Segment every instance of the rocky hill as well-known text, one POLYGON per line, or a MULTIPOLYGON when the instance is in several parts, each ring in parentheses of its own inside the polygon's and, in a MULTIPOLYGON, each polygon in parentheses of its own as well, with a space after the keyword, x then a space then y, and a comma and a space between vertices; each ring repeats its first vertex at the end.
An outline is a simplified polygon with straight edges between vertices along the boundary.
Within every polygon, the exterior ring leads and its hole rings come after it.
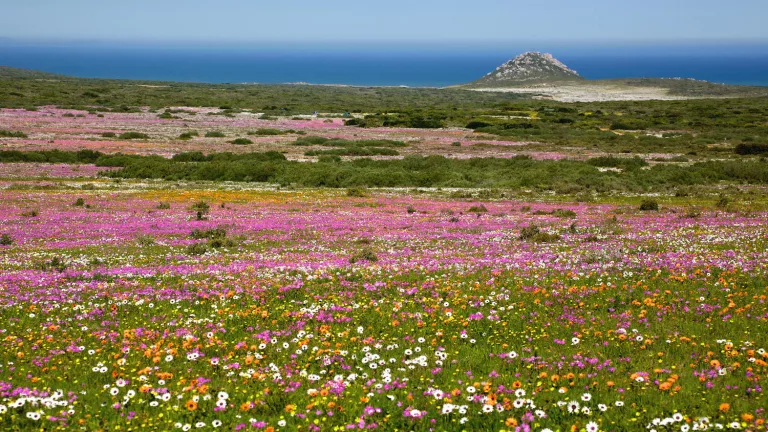
POLYGON ((470 83, 471 86, 500 87, 568 81, 579 81, 584 80, 578 73, 556 59, 552 55, 538 52, 526 52, 507 62, 477 81, 470 83))

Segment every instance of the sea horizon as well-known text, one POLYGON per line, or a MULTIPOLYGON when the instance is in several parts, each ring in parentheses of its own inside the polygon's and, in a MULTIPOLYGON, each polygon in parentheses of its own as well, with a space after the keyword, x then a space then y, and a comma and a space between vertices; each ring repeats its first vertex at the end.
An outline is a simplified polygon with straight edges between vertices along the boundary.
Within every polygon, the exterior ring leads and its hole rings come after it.
POLYGON ((768 86, 768 43, 676 44, 605 44, 601 45, 537 43, 467 45, 339 44, 267 44, 245 45, 143 44, 129 45, 117 43, 23 43, 0 40, 0 65, 48 72, 84 78, 119 79, 208 83, 302 83, 332 85, 373 86, 445 87, 474 81, 524 51, 548 52, 586 78, 592 80, 628 78, 688 78, 724 84, 768 86))

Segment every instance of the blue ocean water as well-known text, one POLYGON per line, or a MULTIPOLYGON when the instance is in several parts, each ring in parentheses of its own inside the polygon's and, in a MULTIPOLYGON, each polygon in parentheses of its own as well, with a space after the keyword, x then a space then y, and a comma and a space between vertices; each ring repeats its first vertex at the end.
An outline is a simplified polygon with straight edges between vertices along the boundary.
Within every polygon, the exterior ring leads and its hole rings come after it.
MULTIPOLYGON (((81 77, 220 83, 260 82, 265 83, 305 82, 317 84, 332 84, 441 87, 464 83, 475 80, 525 49, 521 48, 475 50, 469 49, 364 49, 357 47, 347 49, 269 48, 228 47, 220 48, 168 47, 108 45, 45 45, 0 43, 0 65, 39 70, 81 77)), ((718 46, 709 47, 613 47, 609 48, 570 47, 547 50, 587 79, 643 77, 684 77, 737 85, 768 85, 768 45, 744 46, 718 46)))

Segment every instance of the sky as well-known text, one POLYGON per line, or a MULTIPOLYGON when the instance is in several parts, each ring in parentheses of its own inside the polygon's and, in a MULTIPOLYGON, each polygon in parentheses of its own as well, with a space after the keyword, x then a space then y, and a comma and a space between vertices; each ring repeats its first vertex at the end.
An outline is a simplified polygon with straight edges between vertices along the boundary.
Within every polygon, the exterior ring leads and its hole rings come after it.
POLYGON ((229 43, 294 42, 303 43, 326 42, 360 43, 377 42, 421 43, 456 43, 524 41, 533 40, 615 43, 768 41, 768 0, 579 0, 395 0, 379 1, 361 0, 356 2, 292 0, 6 0, 0 8, 0 38, 13 41, 159 43, 229 43))

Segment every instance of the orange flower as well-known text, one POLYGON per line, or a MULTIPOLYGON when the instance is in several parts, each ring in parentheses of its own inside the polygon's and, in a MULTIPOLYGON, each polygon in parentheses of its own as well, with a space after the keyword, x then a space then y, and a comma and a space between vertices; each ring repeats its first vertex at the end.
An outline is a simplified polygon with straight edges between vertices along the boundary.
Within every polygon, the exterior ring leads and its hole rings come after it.
POLYGON ((512 417, 506 419, 505 424, 508 427, 513 427, 517 426, 518 423, 516 419, 512 417))
POLYGON ((722 412, 726 412, 729 411, 730 407, 731 406, 727 403, 723 403, 719 406, 719 410, 722 412))
POLYGON ((194 411, 197 409, 198 405, 195 401, 191 400, 188 400, 185 405, 186 409, 190 411, 194 411))

